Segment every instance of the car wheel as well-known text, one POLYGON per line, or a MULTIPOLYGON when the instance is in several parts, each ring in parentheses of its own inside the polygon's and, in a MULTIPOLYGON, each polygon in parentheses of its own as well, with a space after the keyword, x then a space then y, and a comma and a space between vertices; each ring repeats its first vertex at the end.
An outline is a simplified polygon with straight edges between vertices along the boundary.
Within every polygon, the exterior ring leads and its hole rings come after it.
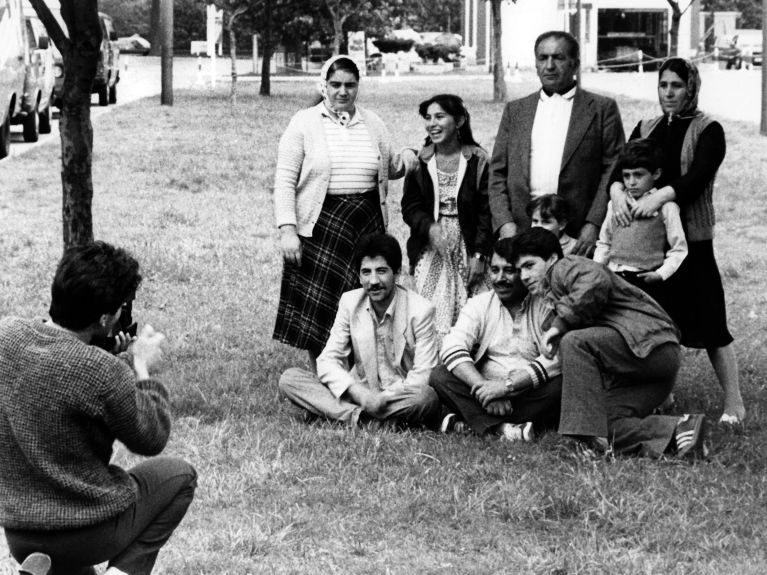
POLYGON ((2 125, 0 125, 0 159, 4 158, 8 156, 10 152, 10 113, 6 118, 2 125))
POLYGON ((36 108, 32 111, 23 119, 23 138, 25 142, 37 142, 39 138, 39 116, 36 108))
POLYGON ((117 85, 115 82, 109 89, 109 104, 116 104, 117 102, 117 85))
POLYGON ((47 134, 51 133, 51 114, 50 103, 43 111, 39 112, 39 132, 42 134, 47 134))
POLYGON ((107 84, 103 84, 105 85, 99 87, 97 92, 98 96, 98 100, 99 106, 108 106, 109 102, 109 89, 107 84))

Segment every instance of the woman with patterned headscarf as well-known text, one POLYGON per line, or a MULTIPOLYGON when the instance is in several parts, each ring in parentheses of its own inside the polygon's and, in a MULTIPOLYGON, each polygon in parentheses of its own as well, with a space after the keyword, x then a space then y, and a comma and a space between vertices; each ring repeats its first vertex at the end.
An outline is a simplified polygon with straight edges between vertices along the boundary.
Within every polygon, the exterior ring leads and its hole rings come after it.
MULTIPOLYGON (((713 242, 715 218, 712 197, 716 173, 725 156, 726 148, 723 126, 696 108, 701 82, 696 65, 677 57, 665 60, 659 71, 658 96, 663 115, 639 123, 629 139, 647 138, 657 143, 662 152, 662 172, 655 192, 640 199, 634 208, 628 206, 622 183, 617 181, 611 185, 611 196, 618 223, 626 226, 631 218, 646 218, 657 212, 668 200, 679 204, 688 244, 688 255, 676 273, 669 278, 667 311, 682 331, 681 343, 688 347, 706 349, 725 396, 721 423, 736 424, 743 422, 745 410, 740 391, 737 362, 727 324, 723 286, 714 255, 713 242)), ((614 174, 614 180, 620 180, 620 174, 614 174)))
POLYGON ((295 114, 280 139, 274 185, 274 205, 276 224, 279 229, 279 244, 284 266, 278 312, 273 338, 308 352, 312 368, 328 337, 341 294, 359 285, 358 273, 352 266, 354 251, 359 239, 366 234, 385 231, 387 218, 386 203, 388 180, 401 177, 418 162, 413 151, 394 152, 386 126, 378 116, 356 104, 360 74, 356 64, 347 56, 334 56, 322 66, 319 88, 322 97, 319 103, 295 114))

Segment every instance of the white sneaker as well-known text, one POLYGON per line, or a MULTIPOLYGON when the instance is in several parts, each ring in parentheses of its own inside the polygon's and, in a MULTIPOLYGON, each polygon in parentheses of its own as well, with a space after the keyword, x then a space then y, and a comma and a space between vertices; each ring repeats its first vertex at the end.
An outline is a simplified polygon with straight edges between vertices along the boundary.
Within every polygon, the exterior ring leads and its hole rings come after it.
POLYGON ((535 436, 532 422, 528 422, 519 424, 507 423, 500 424, 497 429, 501 440, 511 441, 512 442, 519 441, 530 442, 534 440, 535 436))

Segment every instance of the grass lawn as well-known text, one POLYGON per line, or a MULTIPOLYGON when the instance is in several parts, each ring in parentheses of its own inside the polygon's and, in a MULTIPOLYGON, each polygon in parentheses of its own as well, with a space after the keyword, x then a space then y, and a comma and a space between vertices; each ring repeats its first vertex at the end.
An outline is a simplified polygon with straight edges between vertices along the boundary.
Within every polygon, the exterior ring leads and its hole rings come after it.
MULTIPOLYGON (((159 558, 157 574, 331 573, 540 573, 762 574, 767 570, 767 402, 765 398, 767 273, 767 205, 761 196, 767 176, 767 147, 754 126, 726 121, 728 152, 715 195, 718 220, 716 248, 726 290, 749 420, 743 431, 729 432, 713 427, 711 461, 695 465, 627 458, 595 463, 572 458, 553 433, 532 444, 510 445, 486 438, 437 435, 430 432, 349 431, 329 424, 300 424, 277 394, 277 378, 286 367, 304 364, 304 354, 271 341, 281 270, 272 222, 271 194, 277 141, 293 112, 310 103, 312 85, 276 82, 271 99, 258 97, 253 84, 242 85, 237 108, 230 108, 225 90, 176 93, 174 108, 160 107, 157 98, 119 107, 95 120, 94 215, 96 237, 128 247, 140 260, 145 279, 134 308, 137 319, 167 333, 169 344, 163 377, 172 391, 176 423, 167 453, 189 458, 201 474, 197 497, 188 516, 159 558)), ((46 315, 50 283, 61 249, 59 147, 50 144, 0 164, 0 315, 46 315)), ((385 118, 397 144, 418 144, 424 135, 416 105, 434 92, 451 89, 466 99, 477 139, 491 150, 502 107, 490 102, 491 80, 459 80, 449 89, 443 80, 386 82, 364 80, 359 101, 385 118)), ((705 354, 687 351, 676 394, 680 408, 718 418, 721 410, 719 389, 705 354)), ((628 133, 640 117, 656 114, 655 105, 619 98, 628 133)), ((405 228, 399 213, 400 184, 391 186, 390 229, 404 244, 405 228)), ((0 575, 12 572, 6 548, 1 547, 0 575)), ((512 98, 533 90, 532 85, 512 85, 512 98)), ((121 453, 120 460, 128 465, 134 458, 121 453)))

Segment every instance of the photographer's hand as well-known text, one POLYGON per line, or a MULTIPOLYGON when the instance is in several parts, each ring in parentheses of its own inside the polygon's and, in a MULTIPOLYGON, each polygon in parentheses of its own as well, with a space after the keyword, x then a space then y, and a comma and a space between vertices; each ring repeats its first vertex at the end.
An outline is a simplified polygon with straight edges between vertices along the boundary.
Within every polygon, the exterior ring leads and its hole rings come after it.
POLYGON ((127 350, 129 346, 134 339, 128 334, 122 331, 113 337, 114 343, 114 347, 110 351, 112 354, 117 355, 127 350))
POLYGON ((139 379, 149 379, 149 370, 157 366, 162 358, 162 352, 161 345, 165 340, 165 336, 161 333, 154 330, 151 325, 146 324, 141 330, 138 336, 132 343, 133 365, 139 379))

